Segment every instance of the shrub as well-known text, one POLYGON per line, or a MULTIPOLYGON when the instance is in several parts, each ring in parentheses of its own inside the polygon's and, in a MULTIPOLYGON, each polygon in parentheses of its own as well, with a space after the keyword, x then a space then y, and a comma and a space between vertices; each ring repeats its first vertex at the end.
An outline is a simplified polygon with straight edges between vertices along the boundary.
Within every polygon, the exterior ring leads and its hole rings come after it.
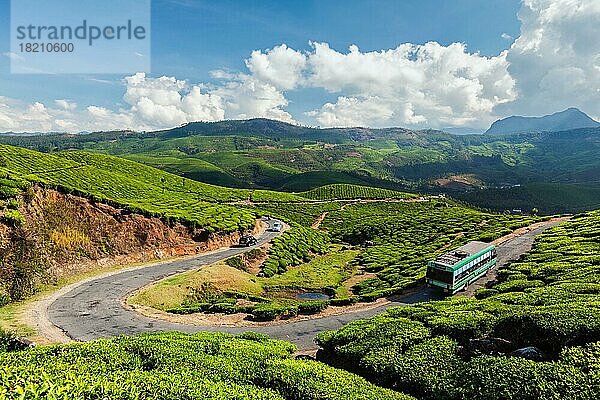
POLYGON ((522 346, 534 345, 553 354, 558 354, 563 347, 568 346, 580 345, 594 341, 600 336, 600 309, 599 305, 573 304, 567 304, 539 307, 523 307, 513 314, 500 319, 494 329, 494 335, 506 338, 522 346))
POLYGON ((15 199, 9 199, 7 204, 7 208, 11 209, 16 210, 19 208, 19 202, 15 199))
POLYGON ((476 289, 475 295, 474 295, 476 299, 484 299, 499 293, 498 290, 494 289, 485 288, 481 288, 477 290, 476 289))
POLYGON ((328 307, 331 301, 323 300, 318 301, 307 301, 299 304, 298 309, 300 314, 314 314, 318 313, 322 311, 328 307))
POLYGON ((22 190, 17 189, 17 188, 4 186, 0 185, 0 199, 4 200, 13 198, 14 197, 18 195, 21 191, 22 190))
POLYGON ((236 336, 220 333, 200 333, 192 335, 172 332, 119 338, 67 345, 41 347, 16 353, 0 353, 0 393, 6 399, 155 399, 173 400, 190 399, 221 400, 225 399, 248 400, 314 400, 318 399, 339 400, 409 400, 408 396, 378 387, 353 374, 332 368, 321 363, 296 360, 291 357, 295 347, 288 343, 272 340, 263 335, 252 333, 236 336))
POLYGON ((4 211, 4 212, 0 217, 0 221, 14 226, 19 226, 25 223, 25 219, 21 213, 17 210, 13 209, 8 209, 4 211))
POLYGON ((281 303, 272 302, 270 303, 257 305, 252 311, 252 315, 255 320, 260 321, 270 321, 274 320, 279 317, 292 317, 298 315, 298 307, 293 305, 279 304, 281 303))
POLYGON ((211 306, 205 311, 209 312, 214 313, 219 313, 232 314, 237 312, 237 308, 233 305, 231 303, 223 302, 221 303, 217 303, 209 305, 211 306))
POLYGON ((243 270, 245 269, 245 265, 241 257, 242 256, 237 256, 229 258, 224 262, 230 267, 238 269, 243 270))
POLYGON ((505 282, 495 285, 493 289, 499 292, 521 292, 531 288, 540 287, 545 286, 544 282, 537 280, 516 279, 512 280, 509 280, 505 282))
POLYGON ((190 314, 207 311, 211 307, 212 303, 187 303, 178 307, 166 310, 166 312, 174 314, 190 314))
POLYGON ((600 393, 598 385, 591 385, 585 374, 572 366, 560 363, 538 363, 520 358, 490 357, 478 357, 464 364, 456 372, 453 381, 461 383, 453 385, 452 398, 483 400, 512 400, 565 399, 595 399, 600 393))
POLYGON ((442 335, 450 337, 462 343, 466 343, 469 339, 474 338, 482 337, 488 334, 493 328, 498 318, 493 315, 484 311, 470 310, 453 310, 450 308, 444 313, 437 314, 426 321, 427 326, 437 335, 442 335))
POLYGON ((321 254, 328 250, 330 242, 330 238, 327 234, 315 229, 302 227, 299 226, 285 232, 280 236, 273 239, 272 245, 268 252, 268 257, 262 265, 262 272, 268 277, 285 272, 289 267, 299 265, 306 261, 310 258, 311 253, 321 254))
POLYGON ((28 345, 19 340, 15 333, 10 331, 5 331, 0 328, 0 352, 9 352, 23 350, 29 347, 28 345))
POLYGON ((9 303, 10 301, 10 294, 6 291, 2 289, 0 289, 0 307, 1 307, 9 303))
POLYGON ((335 299, 331 299, 330 301, 330 305, 333 306, 346 306, 350 305, 355 304, 357 303, 359 299, 355 296, 351 296, 353 297, 335 299))
POLYGON ((313 361, 287 360, 275 360, 267 362, 264 374, 259 375, 262 385, 273 388, 284 395, 288 400, 314 400, 329 399, 352 400, 410 400, 412 397, 376 386, 355 375, 342 370, 330 368, 321 363, 313 361))

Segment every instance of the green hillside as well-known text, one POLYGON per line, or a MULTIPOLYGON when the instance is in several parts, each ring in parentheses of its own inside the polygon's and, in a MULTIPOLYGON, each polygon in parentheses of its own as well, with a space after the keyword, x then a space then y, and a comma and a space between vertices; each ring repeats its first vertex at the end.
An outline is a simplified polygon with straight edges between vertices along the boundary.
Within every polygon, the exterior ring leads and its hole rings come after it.
MULTIPOLYGON (((577 198, 565 197, 566 203, 558 205, 548 201, 544 188, 533 184, 576 184, 585 191, 593 190, 600 170, 600 162, 597 155, 600 150, 600 128, 579 129, 557 132, 528 133, 509 135, 453 135, 437 131, 415 131, 399 128, 377 129, 360 128, 320 129, 296 126, 274 121, 260 119, 244 121, 226 121, 215 123, 195 123, 165 131, 144 133, 126 132, 104 132, 85 135, 0 136, 0 142, 50 152, 77 149, 116 155, 143 163, 190 179, 229 187, 266 189, 293 192, 307 191, 324 185, 342 183, 378 187, 402 191, 457 193, 468 201, 471 192, 461 193, 466 189, 483 188, 493 190, 518 184, 530 186, 531 196, 522 199, 520 209, 561 210, 576 212, 586 203, 577 198), (451 180, 466 181, 465 185, 439 182, 447 177, 451 180)), ((474 193, 473 201, 484 207, 497 209, 506 205, 494 202, 493 196, 474 193)))
POLYGON ((461 297, 391 309, 370 319, 352 322, 339 330, 321 334, 317 340, 325 350, 323 358, 357 372, 374 382, 423 399, 594 399, 600 397, 600 341, 600 301, 600 275, 598 269, 600 258, 600 212, 594 212, 580 216, 547 231, 536 239, 533 251, 518 261, 499 271, 499 279, 491 288, 481 289, 476 294, 477 299, 461 297), (509 355, 513 350, 533 345, 541 351, 536 361, 509 355))
MULTIPOLYGON (((48 154, 0 144, 0 170, 3 174, 20 178, 84 195, 97 201, 115 204, 140 213, 164 217, 171 220, 184 222, 209 231, 232 232, 254 226, 255 214, 249 210, 225 204, 229 202, 248 200, 252 195, 251 190, 224 188, 187 179, 135 162, 111 156, 82 152, 69 152, 48 154)), ((264 192, 257 195, 262 199, 275 199, 279 201, 306 200, 293 195, 264 192)))
POLYGON ((402 199, 417 198, 417 195, 385 189, 371 187, 346 184, 333 184, 319 187, 309 191, 298 193, 303 197, 318 200, 354 199, 402 199))
POLYGON ((398 203, 390 202, 374 202, 354 204, 329 212, 323 223, 323 227, 335 238, 349 244, 363 246, 364 249, 357 258, 357 263, 368 272, 376 273, 375 277, 361 281, 353 289, 355 294, 365 300, 397 294, 423 280, 427 262, 446 249, 454 248, 472 240, 491 241, 538 220, 534 217, 525 217, 481 212, 449 200, 429 200, 431 201, 398 203))
POLYGON ((525 212, 530 212, 532 207, 537 208, 541 213, 548 214, 570 213, 596 209, 600 208, 600 183, 594 184, 544 183, 533 183, 514 187, 479 190, 463 193, 454 193, 454 196, 475 205, 495 210, 502 210, 521 209, 525 212))

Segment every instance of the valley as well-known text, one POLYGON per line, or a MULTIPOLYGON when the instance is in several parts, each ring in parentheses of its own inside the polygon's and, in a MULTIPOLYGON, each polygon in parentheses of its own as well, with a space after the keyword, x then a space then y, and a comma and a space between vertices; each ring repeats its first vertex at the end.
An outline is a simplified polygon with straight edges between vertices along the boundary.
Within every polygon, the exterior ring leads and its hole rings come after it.
MULTIPOLYGON (((90 392, 94 381, 99 393, 147 392, 143 387, 113 386, 119 375, 138 383, 142 376, 157 380, 151 390, 164 386, 166 371, 176 368, 183 377, 183 359, 194 360, 193 387, 178 379, 168 390, 203 390, 223 397, 223 378, 247 398, 339 398, 450 398, 504 398, 504 393, 529 399, 511 380, 512 368, 540 377, 533 394, 550 385, 554 392, 570 398, 573 389, 563 386, 562 375, 579 382, 586 399, 598 389, 585 379, 594 379, 595 367, 575 360, 576 354, 593 354, 598 331, 594 318, 584 318, 581 310, 595 310, 596 211, 559 217, 549 210, 596 209, 596 190, 570 176, 568 183, 518 184, 494 188, 483 177, 488 166, 496 173, 504 168, 477 157, 473 160, 479 175, 432 175, 465 185, 485 185, 484 189, 437 190, 417 176, 373 181, 375 174, 358 181, 323 180, 322 172, 296 170, 297 179, 311 173, 315 182, 293 191, 276 191, 256 184, 244 174, 245 185, 220 186, 194 179, 181 170, 156 163, 160 156, 143 159, 131 154, 109 155, 86 144, 83 149, 48 153, 0 144, 1 288, 0 321, 7 350, 0 357, 13 385, 27 384, 35 394, 45 393, 47 381, 29 378, 26 371, 44 360, 45 378, 90 392), (428 260, 473 240, 496 243, 499 267, 456 296, 448 298, 423 284, 428 260), (460 386, 454 371, 478 371, 472 387, 494 387, 485 374, 494 374, 504 389, 477 394, 473 388, 460 386), (61 358, 47 354, 52 349, 79 358, 80 378, 61 372, 61 358), (23 348, 11 334, 28 336, 40 344, 65 343, 56 347, 23 348), (221 375, 210 372, 200 385, 197 374, 214 363, 231 366, 221 375), (537 348, 540 359, 530 360, 511 356, 512 352, 528 346, 537 348), (109 361, 100 382, 95 374, 94 353, 109 361), (240 236, 252 233, 259 241, 249 248, 236 246, 240 236), (575 187, 587 187, 574 195, 552 195, 575 187), (280 232, 271 229, 276 222, 284 226, 280 232), (519 207, 523 212, 495 212, 519 207), (340 379, 352 382, 351 386, 338 385, 340 379), (512 200, 501 193, 514 191, 512 200), (297 385, 299 373, 306 383, 297 385), (259 370, 269 372, 254 379, 259 370), (540 210, 526 210, 534 203, 540 210), (502 199, 501 207, 489 206, 502 199), (549 372, 542 378, 538 369, 549 372)), ((305 143, 302 150, 279 149, 280 162, 312 153, 305 143)), ((410 163, 413 172, 435 167, 410 163)), ((353 172, 363 167, 351 162, 353 172)), ((579 166, 594 169, 593 163, 579 166)))
MULTIPOLYGON (((194 319, 184 318, 177 319, 136 307, 135 300, 126 302, 127 297, 137 289, 173 273, 179 282, 184 271, 197 269, 199 265, 209 265, 217 260, 224 259, 243 250, 232 248, 178 261, 166 262, 125 271, 71 285, 52 297, 50 301, 42 301, 37 311, 38 316, 48 314, 48 320, 43 323, 41 335, 52 335, 54 325, 66 334, 60 341, 81 340, 87 341, 99 338, 163 331, 174 331, 187 332, 208 331, 238 334, 249 331, 265 334, 270 337, 294 343, 301 350, 316 350, 313 338, 322 331, 340 328, 348 322, 377 314, 389 308, 427 300, 440 298, 439 294, 419 286, 409 293, 388 298, 385 302, 364 303, 362 307, 335 306, 333 313, 316 314, 312 319, 304 316, 281 320, 274 324, 246 322, 237 318, 229 320, 217 311, 216 318, 201 320, 195 323, 185 323, 194 319)), ((542 223, 534 232, 523 233, 519 236, 510 238, 498 247, 500 266, 507 265, 508 261, 516 259, 530 249, 534 237, 558 222, 542 223)), ((262 242, 271 239, 274 235, 268 234, 260 238, 262 242)), ((168 289, 162 293, 162 300, 169 300, 168 289)), ((201 267, 200 271, 208 267, 201 267)))
POLYGON ((57 152, 77 149, 115 155, 156 167, 192 180, 236 188, 265 189, 289 192, 302 192, 328 184, 341 183, 434 194, 442 192, 496 211, 520 209, 530 212, 534 207, 547 214, 580 212, 598 204, 597 197, 600 184, 597 178, 600 128, 594 127, 565 130, 557 132, 545 131, 506 134, 454 135, 439 131, 427 130, 351 128, 347 129, 321 129, 298 126, 264 119, 210 123, 193 123, 169 130, 154 132, 102 132, 83 135, 0 136, 0 142, 48 152, 57 152))

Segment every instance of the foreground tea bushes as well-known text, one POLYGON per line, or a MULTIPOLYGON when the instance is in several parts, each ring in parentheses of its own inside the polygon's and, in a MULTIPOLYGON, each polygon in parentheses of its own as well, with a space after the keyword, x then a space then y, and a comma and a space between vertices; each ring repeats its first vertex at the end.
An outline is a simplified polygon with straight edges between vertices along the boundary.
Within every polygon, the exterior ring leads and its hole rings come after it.
POLYGON ((151 334, 69 345, 46 347, 8 353, 0 353, 0 399, 7 399, 192 399, 253 399, 286 400, 323 399, 410 400, 410 397, 374 386, 356 375, 312 361, 296 360, 292 358, 293 344, 270 340, 264 336, 250 333, 235 337, 227 334, 207 333, 192 335, 177 333, 163 334, 151 334))
POLYGON ((519 261, 500 271, 498 282, 490 288, 480 290, 477 295, 480 299, 455 298, 390 309, 385 313, 369 319, 351 323, 336 331, 322 333, 317 340, 324 350, 321 357, 331 363, 359 373, 374 382, 420 398, 439 399, 600 399, 600 273, 598 256, 600 252, 600 212, 592 212, 548 230, 537 239, 533 250, 519 261), (514 350, 533 345, 538 350, 530 350, 530 359, 516 357, 514 350))

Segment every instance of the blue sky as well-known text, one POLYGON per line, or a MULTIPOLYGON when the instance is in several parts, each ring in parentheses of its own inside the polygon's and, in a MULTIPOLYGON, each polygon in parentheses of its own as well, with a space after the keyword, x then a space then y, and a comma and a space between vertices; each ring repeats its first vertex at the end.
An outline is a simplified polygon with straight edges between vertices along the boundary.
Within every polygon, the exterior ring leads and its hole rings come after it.
MULTIPOLYGON (((515 37, 520 30, 516 15, 519 5, 519 0, 463 0, 451 1, 429 0, 389 0, 355 1, 323 0, 311 1, 235 0, 155 0, 152 4, 152 76, 167 75, 194 81, 210 81, 209 71, 219 69, 242 70, 245 60, 254 49, 267 49, 283 42, 296 49, 308 49, 308 41, 324 41, 340 51, 354 43, 365 51, 392 48, 403 42, 420 43, 435 41, 444 44, 463 41, 471 51, 493 56, 510 46, 510 42, 501 37, 503 32, 515 37)), ((32 101, 48 101, 58 98, 68 98, 79 103, 93 103, 110 107, 121 99, 122 87, 90 81, 88 75, 40 76, 26 76, 10 75, 10 61, 4 56, 0 63, 0 81, 1 95, 32 101)), ((10 50, 10 1, 3 0, 0 10, 0 54, 10 50)), ((98 80, 120 80, 122 75, 97 75, 98 80)))
MULTIPOLYGON (((522 6, 520 0, 394 0, 348 1, 324 0, 317 1, 225 0, 214 1, 190 0, 152 0, 152 70, 147 79, 168 76, 193 84, 211 85, 217 82, 210 74, 215 70, 249 73, 245 63, 253 50, 265 51, 283 43, 298 53, 315 51, 308 42, 328 43, 331 49, 346 54, 350 45, 357 45, 362 53, 393 49, 403 43, 420 45, 434 40, 444 47, 456 42, 465 43, 467 54, 478 54, 482 57, 496 57, 511 47, 514 38, 519 37, 521 24, 516 14, 522 6)), ((93 105, 113 110, 131 106, 123 101, 125 88, 122 75, 10 75, 9 57, 0 57, 0 95, 24 103, 40 102, 49 105, 57 99, 65 99, 77 103, 79 107, 93 105)), ((306 113, 320 108, 326 103, 336 103, 340 97, 355 97, 362 100, 380 95, 355 89, 333 90, 325 85, 311 84, 284 90, 277 88, 285 97, 287 105, 279 106, 301 123, 315 123, 306 113)), ((0 53, 8 53, 10 46, 10 22, 9 1, 2 0, 0 10, 0 53)), ((462 125, 453 121, 463 120, 455 117, 450 125, 462 125)), ((402 120, 389 118, 388 124, 402 120)), ((435 122, 443 125, 445 120, 435 122)))

